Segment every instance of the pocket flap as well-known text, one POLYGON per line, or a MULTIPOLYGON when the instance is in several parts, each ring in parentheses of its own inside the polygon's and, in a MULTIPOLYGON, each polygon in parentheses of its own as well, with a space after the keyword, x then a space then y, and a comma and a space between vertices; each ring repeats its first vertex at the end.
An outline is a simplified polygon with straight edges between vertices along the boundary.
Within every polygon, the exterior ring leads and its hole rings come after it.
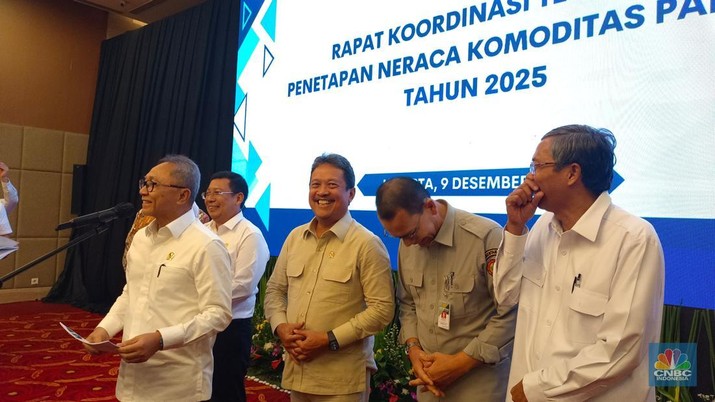
POLYGON ((352 266, 343 266, 327 265, 321 269, 323 279, 334 282, 345 283, 349 281, 352 275, 352 266))
POLYGON ((599 293, 576 287, 571 295, 569 303, 570 308, 578 312, 596 317, 604 314, 606 306, 608 300, 607 296, 599 293))
POLYGON ((423 280, 423 276, 421 272, 414 271, 410 270, 403 270, 403 274, 402 279, 406 285, 418 287, 422 287, 423 280))
POLYGON ((286 275, 289 277, 298 277, 302 275, 304 269, 304 265, 303 264, 293 263, 295 264, 288 263, 286 269, 286 275))

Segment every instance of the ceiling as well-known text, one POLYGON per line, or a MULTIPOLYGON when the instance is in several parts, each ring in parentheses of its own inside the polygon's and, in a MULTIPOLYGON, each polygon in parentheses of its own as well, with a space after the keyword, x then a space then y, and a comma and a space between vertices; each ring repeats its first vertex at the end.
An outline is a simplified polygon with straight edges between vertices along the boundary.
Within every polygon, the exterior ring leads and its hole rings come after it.
POLYGON ((154 22, 205 2, 207 0, 74 0, 75 2, 101 9, 105 11, 147 23, 154 22))

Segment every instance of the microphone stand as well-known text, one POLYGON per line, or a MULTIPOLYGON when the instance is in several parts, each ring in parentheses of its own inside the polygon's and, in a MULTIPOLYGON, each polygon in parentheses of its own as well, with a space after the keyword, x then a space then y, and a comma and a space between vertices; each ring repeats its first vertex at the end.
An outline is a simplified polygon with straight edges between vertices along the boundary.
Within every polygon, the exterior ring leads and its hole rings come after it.
POLYGON ((1 277, 0 278, 0 289, 6 281, 31 268, 43 261, 55 255, 64 250, 102 233, 108 229, 108 222, 102 222, 91 230, 73 239, 66 244, 28 263, 21 267, 16 269, 1 277))

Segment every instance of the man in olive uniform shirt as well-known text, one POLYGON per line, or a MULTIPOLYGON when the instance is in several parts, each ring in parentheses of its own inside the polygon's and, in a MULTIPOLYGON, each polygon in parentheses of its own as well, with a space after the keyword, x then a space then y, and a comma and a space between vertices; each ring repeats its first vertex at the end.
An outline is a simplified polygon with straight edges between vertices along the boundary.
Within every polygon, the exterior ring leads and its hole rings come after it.
POLYGON ((508 379, 510 356, 515 327, 516 308, 496 308, 492 280, 493 266, 502 235, 500 225, 490 220, 453 207, 443 200, 433 200, 419 182, 409 177, 397 177, 384 182, 377 190, 376 202, 378 216, 386 231, 391 235, 401 239, 398 252, 398 293, 401 339, 405 344, 416 378, 410 384, 422 387, 417 397, 421 401, 495 401, 504 399, 508 379))

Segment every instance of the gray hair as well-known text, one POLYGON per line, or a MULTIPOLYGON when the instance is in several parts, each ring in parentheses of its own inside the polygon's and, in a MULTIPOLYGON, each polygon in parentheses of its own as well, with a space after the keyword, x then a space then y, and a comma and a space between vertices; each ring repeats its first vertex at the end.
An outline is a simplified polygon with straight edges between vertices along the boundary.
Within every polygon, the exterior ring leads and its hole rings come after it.
POLYGON ((613 170, 616 160, 614 150, 616 146, 616 139, 612 132, 603 128, 598 129, 585 125, 566 125, 552 130, 543 136, 542 139, 553 138, 551 151, 558 170, 572 163, 577 163, 581 168, 583 184, 595 196, 610 189, 613 176, 613 170))
POLYGON ((178 181, 177 185, 188 188, 191 192, 191 200, 194 201, 198 193, 201 177, 199 168, 195 162, 189 158, 183 155, 170 154, 165 156, 158 161, 159 164, 164 163, 170 163, 175 167, 170 172, 171 177, 178 181))

